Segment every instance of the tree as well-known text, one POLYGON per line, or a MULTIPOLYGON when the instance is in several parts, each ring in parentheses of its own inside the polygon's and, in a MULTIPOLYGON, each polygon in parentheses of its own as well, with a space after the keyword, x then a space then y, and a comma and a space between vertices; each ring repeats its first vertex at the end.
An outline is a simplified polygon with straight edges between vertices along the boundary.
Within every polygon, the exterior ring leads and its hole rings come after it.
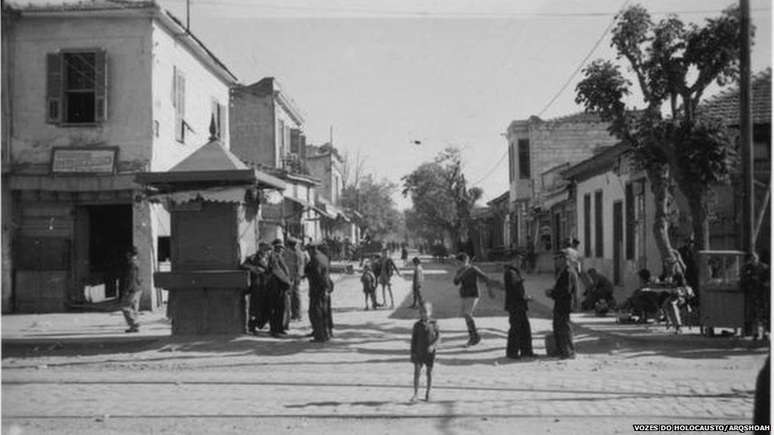
POLYGON ((468 238, 467 231, 471 224, 471 211, 477 201, 482 195, 482 190, 476 187, 468 188, 466 180, 462 171, 462 163, 459 150, 452 148, 448 148, 439 154, 433 162, 428 162, 421 165, 410 174, 402 178, 403 184, 403 196, 410 196, 412 200, 414 217, 428 229, 439 233, 448 232, 454 244, 453 248, 458 249, 462 241, 468 238))
POLYGON ((635 5, 617 15, 611 44, 617 51, 617 60, 625 59, 647 104, 644 110, 637 111, 628 109, 623 99, 631 94, 632 84, 621 72, 619 65, 607 60, 596 60, 583 70, 584 77, 576 87, 576 102, 584 105, 587 111, 598 112, 604 121, 611 121, 609 131, 631 147, 635 163, 646 171, 654 193, 656 210, 653 232, 664 262, 665 272, 670 273, 674 259, 668 235, 669 189, 671 179, 688 201, 697 249, 709 249, 708 197, 710 185, 727 182, 735 164, 734 146, 721 121, 702 118, 696 112, 706 88, 714 82, 722 86, 737 78, 739 65, 740 15, 738 8, 728 8, 718 18, 710 19, 702 26, 683 23, 673 14, 655 24, 643 6, 635 5))
POLYGON ((365 168, 366 156, 362 156, 359 149, 354 155, 348 150, 344 152, 342 167, 342 184, 344 189, 351 186, 358 186, 364 175, 365 168))
POLYGON ((372 175, 368 174, 361 177, 358 185, 349 185, 344 188, 342 196, 342 203, 344 207, 358 211, 363 216, 361 224, 373 238, 381 239, 394 235, 399 232, 402 215, 396 208, 392 195, 398 187, 387 180, 375 181, 372 175))

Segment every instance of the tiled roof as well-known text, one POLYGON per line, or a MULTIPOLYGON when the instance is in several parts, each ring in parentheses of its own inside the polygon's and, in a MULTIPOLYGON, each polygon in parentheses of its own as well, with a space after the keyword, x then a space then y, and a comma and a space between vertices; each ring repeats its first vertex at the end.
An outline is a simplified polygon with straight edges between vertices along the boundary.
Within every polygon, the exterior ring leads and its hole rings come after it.
MULTIPOLYGON (((739 125, 739 86, 737 85, 710 98, 700 105, 698 111, 701 116, 724 119, 727 125, 739 125)), ((758 124, 770 124, 772 115, 771 106, 771 80, 772 70, 769 68, 752 77, 752 107, 753 123, 758 124)))
POLYGON ((578 123, 598 123, 603 122, 601 119, 599 114, 595 112, 580 112, 572 114, 563 116, 547 120, 546 122, 578 123))

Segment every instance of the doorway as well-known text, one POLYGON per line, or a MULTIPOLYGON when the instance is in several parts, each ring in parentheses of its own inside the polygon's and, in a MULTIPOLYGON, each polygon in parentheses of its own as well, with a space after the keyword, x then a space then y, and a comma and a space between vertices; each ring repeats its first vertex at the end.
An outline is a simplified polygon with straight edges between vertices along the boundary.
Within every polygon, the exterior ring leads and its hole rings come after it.
POLYGON ((84 206, 80 215, 86 218, 82 225, 87 227, 88 250, 85 256, 88 262, 88 280, 92 285, 104 284, 104 297, 109 299, 119 296, 119 282, 126 259, 126 252, 133 245, 132 206, 128 205, 106 205, 84 206))

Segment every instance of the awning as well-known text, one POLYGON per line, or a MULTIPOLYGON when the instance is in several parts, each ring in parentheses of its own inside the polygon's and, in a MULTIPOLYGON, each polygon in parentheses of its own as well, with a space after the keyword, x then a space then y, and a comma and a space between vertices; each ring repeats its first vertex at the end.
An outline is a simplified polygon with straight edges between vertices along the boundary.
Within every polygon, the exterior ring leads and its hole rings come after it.
POLYGON ((299 204, 305 208, 303 209, 310 209, 314 208, 314 205, 304 200, 297 198, 289 196, 287 196, 283 199, 289 200, 298 204, 299 204))
POLYGON ((323 217, 324 217, 331 220, 335 220, 336 216, 319 207, 313 205, 312 209, 314 210, 323 217))
POLYGON ((240 203, 245 201, 246 190, 242 187, 227 187, 221 188, 217 187, 213 188, 188 191, 181 191, 157 195, 153 195, 153 198, 158 199, 168 200, 175 203, 180 204, 196 200, 201 200, 215 202, 219 202, 240 203))
POLYGON ((135 174, 130 174, 108 175, 106 176, 98 175, 30 175, 13 174, 9 178, 9 185, 11 190, 30 190, 76 192, 105 191, 130 190, 135 190, 141 187, 134 182, 135 174))

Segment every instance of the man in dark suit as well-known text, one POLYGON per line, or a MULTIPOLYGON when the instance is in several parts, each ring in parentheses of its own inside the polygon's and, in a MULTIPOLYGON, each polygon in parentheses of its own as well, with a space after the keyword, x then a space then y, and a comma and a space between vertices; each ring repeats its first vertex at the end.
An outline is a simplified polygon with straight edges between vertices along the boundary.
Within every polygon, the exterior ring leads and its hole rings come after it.
POLYGON ((557 257, 558 264, 562 265, 554 287, 548 296, 554 299, 553 320, 553 330, 555 341, 560 359, 575 359, 575 352, 570 321, 571 303, 573 295, 577 293, 578 283, 577 270, 571 254, 567 249, 563 249, 557 257))
POLYGON ((508 335, 506 350, 506 357, 514 359, 518 359, 521 357, 531 357, 536 355, 533 353, 532 344, 531 329, 527 313, 529 299, 526 295, 523 283, 523 277, 521 272, 518 268, 522 260, 521 256, 517 255, 510 264, 505 264, 504 275, 505 297, 505 309, 509 314, 509 321, 510 327, 508 335))
POLYGON ((142 294, 142 282, 139 273, 138 258, 138 251, 136 247, 132 246, 126 253, 127 262, 123 277, 121 288, 121 297, 122 311, 129 328, 124 331, 127 333, 135 333, 139 331, 138 313, 140 301, 142 294))
POLYGON ((288 322, 287 316, 288 312, 287 307, 289 297, 288 293, 292 284, 290 278, 288 269, 283 257, 284 246, 282 240, 277 239, 272 242, 273 250, 269 257, 268 264, 269 269, 268 288, 270 311, 270 332, 273 337, 280 337, 284 335, 286 331, 288 322))
POLYGON ((312 327, 313 342, 323 342, 328 341, 330 337, 329 332, 328 308, 331 288, 332 284, 329 273, 329 259, 314 245, 310 245, 308 249, 310 258, 305 268, 305 274, 309 283, 309 316, 312 327))

